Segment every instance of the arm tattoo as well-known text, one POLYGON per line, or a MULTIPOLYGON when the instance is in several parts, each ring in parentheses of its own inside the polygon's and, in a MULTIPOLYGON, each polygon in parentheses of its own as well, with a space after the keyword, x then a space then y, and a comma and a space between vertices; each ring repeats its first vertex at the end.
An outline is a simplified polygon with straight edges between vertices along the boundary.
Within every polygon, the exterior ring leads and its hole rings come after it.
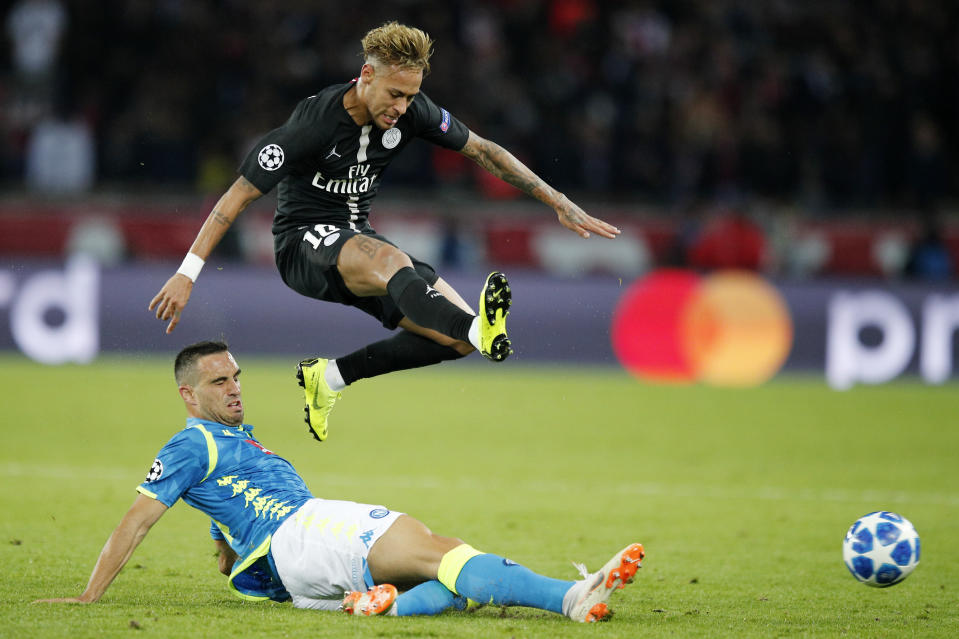
POLYGON ((562 222, 566 226, 582 224, 589 217, 561 193, 551 187, 531 170, 504 148, 488 140, 482 138, 470 132, 468 140, 460 152, 470 158, 493 175, 518 188, 522 191, 554 209, 562 222))
POLYGON ((537 176, 527 167, 506 150, 493 142, 477 137, 476 141, 470 141, 461 151, 493 175, 520 189, 527 194, 538 197, 536 190, 546 188, 545 182, 537 176))
POLYGON ((237 184, 252 194, 255 193, 254 197, 258 197, 262 195, 256 187, 243 176, 240 176, 238 180, 237 179, 237 184))
POLYGON ((218 209, 214 209, 210 216, 213 221, 223 226, 230 226, 233 220, 226 215, 222 213, 218 209))

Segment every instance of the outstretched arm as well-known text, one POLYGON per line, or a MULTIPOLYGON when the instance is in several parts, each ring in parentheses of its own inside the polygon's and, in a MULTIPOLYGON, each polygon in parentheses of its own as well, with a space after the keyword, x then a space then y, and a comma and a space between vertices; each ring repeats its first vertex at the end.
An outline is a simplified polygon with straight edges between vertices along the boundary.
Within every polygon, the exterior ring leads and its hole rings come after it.
POLYGON ((597 218, 590 216, 563 194, 552 188, 504 148, 471 132, 466 143, 460 152, 470 158, 493 175, 516 187, 554 209, 561 224, 585 238, 589 237, 591 232, 610 239, 614 238, 620 233, 619 229, 597 218))
POLYGON ((140 494, 113 532, 103 548, 84 592, 78 597, 39 600, 33 603, 92 603, 98 601, 128 560, 154 523, 160 518, 167 508, 162 502, 140 494))
MULTIPOLYGON (((219 200, 202 226, 189 252, 201 260, 205 261, 241 212, 253 201, 263 194, 245 178, 240 176, 219 200)), ((169 279, 149 304, 148 310, 156 310, 156 317, 162 321, 170 320, 165 333, 171 333, 179 322, 180 316, 189 299, 193 284, 193 279, 179 272, 169 279)))

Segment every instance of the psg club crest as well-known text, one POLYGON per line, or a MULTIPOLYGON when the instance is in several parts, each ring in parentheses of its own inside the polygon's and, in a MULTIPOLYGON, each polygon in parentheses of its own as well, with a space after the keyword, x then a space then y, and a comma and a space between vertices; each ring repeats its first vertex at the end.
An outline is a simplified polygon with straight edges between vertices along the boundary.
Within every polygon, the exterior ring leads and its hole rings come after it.
POLYGON ((156 458, 153 463, 146 477, 145 482, 152 482, 158 480, 162 476, 163 470, 163 464, 159 458, 156 458))
POLYGON ((396 128, 392 128, 385 131, 382 138, 382 144, 387 149, 393 149, 398 145, 402 136, 402 132, 396 128))

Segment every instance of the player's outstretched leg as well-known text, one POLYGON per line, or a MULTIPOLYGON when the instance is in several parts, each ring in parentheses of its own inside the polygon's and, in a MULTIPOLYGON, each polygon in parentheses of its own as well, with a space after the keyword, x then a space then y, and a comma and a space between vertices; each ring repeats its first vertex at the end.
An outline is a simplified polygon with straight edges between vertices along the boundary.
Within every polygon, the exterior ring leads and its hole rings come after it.
POLYGON ((340 609, 350 615, 357 614, 367 616, 389 614, 394 605, 398 593, 396 588, 389 584, 382 584, 373 587, 364 593, 353 591, 347 592, 341 604, 340 609))
POLYGON ((506 332, 506 320, 511 304, 511 293, 506 276, 502 273, 494 271, 488 275, 479 300, 479 327, 480 351, 486 358, 497 362, 506 359, 513 351, 506 332))
POLYGON ((619 552, 598 572, 587 575, 585 567, 578 566, 585 579, 576 582, 556 579, 540 575, 504 557, 478 551, 467 544, 462 544, 445 553, 438 566, 438 580, 452 592, 472 600, 496 605, 533 607, 562 614, 575 621, 588 622, 604 620, 612 614, 606 603, 613 591, 632 581, 644 555, 642 544, 634 543, 619 552))
POLYGON ((631 583, 645 555, 643 546, 635 542, 615 555, 597 572, 588 575, 584 566, 578 566, 583 574, 584 579, 576 583, 566 594, 563 601, 563 613, 574 621, 589 623, 599 621, 607 621, 613 614, 606 603, 613 591, 624 588, 626 584, 631 583))
POLYGON ((332 390, 326 380, 325 375, 329 360, 322 358, 315 358, 302 361, 296 366, 296 375, 299 385, 304 388, 305 400, 305 421, 314 437, 319 441, 326 440, 328 433, 328 417, 336 401, 341 397, 342 393, 332 390))

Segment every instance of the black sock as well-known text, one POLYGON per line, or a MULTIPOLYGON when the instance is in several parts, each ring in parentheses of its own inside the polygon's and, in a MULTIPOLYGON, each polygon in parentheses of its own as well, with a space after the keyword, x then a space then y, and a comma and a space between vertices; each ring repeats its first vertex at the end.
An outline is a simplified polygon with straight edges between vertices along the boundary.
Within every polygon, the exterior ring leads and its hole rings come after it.
POLYGON ((431 329, 458 340, 469 343, 469 330, 475 316, 463 310, 434 289, 411 267, 403 267, 387 283, 387 291, 405 317, 419 326, 431 329))
POLYGON ((336 358, 336 363, 345 383, 349 385, 359 379, 369 378, 391 372, 421 367, 463 357, 453 348, 441 345, 429 339, 404 330, 389 338, 369 345, 345 356, 336 358))

